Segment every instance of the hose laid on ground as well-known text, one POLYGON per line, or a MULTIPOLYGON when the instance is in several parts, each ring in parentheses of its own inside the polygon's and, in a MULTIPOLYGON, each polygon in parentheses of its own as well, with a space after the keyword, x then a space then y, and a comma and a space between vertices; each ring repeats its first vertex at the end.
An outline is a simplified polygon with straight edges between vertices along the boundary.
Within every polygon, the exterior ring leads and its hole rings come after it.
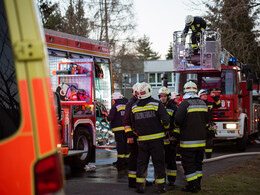
MULTIPOLYGON (((258 155, 260 155, 260 152, 247 152, 243 153, 238 153, 225 155, 212 158, 203 160, 203 163, 214 162, 212 161, 222 160, 228 158, 243 156, 258 155)), ((182 163, 179 161, 175 162, 179 165, 182 163)))

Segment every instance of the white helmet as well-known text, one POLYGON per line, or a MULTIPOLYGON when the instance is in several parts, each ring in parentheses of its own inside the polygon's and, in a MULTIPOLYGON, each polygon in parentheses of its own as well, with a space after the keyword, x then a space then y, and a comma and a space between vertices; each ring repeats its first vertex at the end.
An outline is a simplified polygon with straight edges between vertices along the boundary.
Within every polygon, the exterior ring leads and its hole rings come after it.
POLYGON ((112 99, 116 100, 119 99, 123 99, 124 96, 119 92, 114 92, 112 95, 112 99))
POLYGON ((205 89, 201 89, 198 94, 199 97, 204 94, 207 94, 207 91, 205 89))
POLYGON ((190 26, 194 21, 194 17, 191 15, 187 15, 185 19, 185 22, 187 26, 190 26))
POLYGON ((138 89, 138 87, 141 83, 138 82, 134 84, 132 88, 132 92, 133 96, 135 96, 138 89))
POLYGON ((151 86, 147 83, 146 82, 142 82, 138 87, 137 92, 138 99, 145 99, 151 96, 152 94, 152 90, 151 86))
POLYGON ((171 98, 173 99, 178 98, 176 97, 180 95, 176 92, 171 92, 171 98))
POLYGON ((168 97, 170 94, 170 90, 164 86, 160 88, 158 92, 159 96, 162 94, 166 94, 168 97))
POLYGON ((191 81, 187 82, 184 86, 184 93, 190 92, 194 92, 197 93, 197 86, 194 82, 191 81))

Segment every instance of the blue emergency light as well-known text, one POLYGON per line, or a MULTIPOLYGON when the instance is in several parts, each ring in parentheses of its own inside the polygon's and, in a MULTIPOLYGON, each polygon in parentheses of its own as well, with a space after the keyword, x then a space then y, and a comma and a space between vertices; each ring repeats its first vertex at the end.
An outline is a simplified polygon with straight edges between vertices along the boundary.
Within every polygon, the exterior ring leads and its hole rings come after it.
POLYGON ((237 58, 231 57, 229 61, 233 62, 233 64, 236 64, 237 60, 237 58))

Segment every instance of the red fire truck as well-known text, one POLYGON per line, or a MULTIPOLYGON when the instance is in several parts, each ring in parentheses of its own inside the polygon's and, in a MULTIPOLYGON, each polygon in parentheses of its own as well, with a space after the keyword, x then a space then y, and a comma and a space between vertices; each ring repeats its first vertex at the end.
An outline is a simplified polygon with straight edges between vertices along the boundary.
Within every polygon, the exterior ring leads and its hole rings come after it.
MULTIPOLYGON (((97 130, 100 130, 100 125, 104 126, 104 122, 102 122, 102 113, 111 108, 112 80, 110 56, 108 44, 103 42, 92 40, 77 36, 45 29, 45 35, 48 51, 52 90, 58 94, 60 98, 62 114, 60 135, 62 152, 65 158, 65 162, 69 161, 73 167, 83 168, 89 162, 95 162, 95 158, 96 142, 98 137, 97 130)), ((107 132, 109 128, 107 124, 106 128, 107 132)))
MULTIPOLYGON (((189 80, 193 80, 197 85, 199 90, 204 89, 208 90, 220 95, 221 107, 213 110, 213 119, 217 126, 216 140, 232 140, 236 141, 238 150, 245 150, 248 136, 258 132, 260 127, 259 122, 260 111, 259 98, 259 90, 253 90, 253 80, 258 82, 256 74, 252 72, 249 67, 241 63, 228 52, 221 47, 221 37, 219 33, 215 31, 206 31, 200 35, 200 39, 199 43, 200 47, 200 51, 198 55, 193 55, 191 49, 190 33, 186 39, 186 43, 181 39, 182 35, 182 32, 176 31, 173 35, 173 71, 181 74, 178 74, 179 81, 176 87, 180 94, 183 90, 183 85, 189 80)), ((213 101, 209 95, 208 100, 213 101)))

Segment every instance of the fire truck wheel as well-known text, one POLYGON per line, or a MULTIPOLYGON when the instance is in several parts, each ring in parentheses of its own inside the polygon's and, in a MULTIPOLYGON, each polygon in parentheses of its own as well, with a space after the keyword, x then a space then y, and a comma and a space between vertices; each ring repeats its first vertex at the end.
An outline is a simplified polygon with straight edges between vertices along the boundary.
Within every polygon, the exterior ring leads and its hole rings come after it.
POLYGON ((73 157, 73 164, 72 166, 76 168, 83 169, 86 164, 88 164, 89 161, 91 157, 92 145, 93 147, 91 136, 89 130, 86 128, 88 127, 77 127, 77 128, 74 135, 74 149, 77 150, 81 150, 88 151, 82 154, 78 155, 77 155, 73 157))
POLYGON ((248 137, 247 124, 248 123, 244 122, 244 134, 242 138, 238 139, 237 140, 237 150, 242 152, 245 151, 248 139, 248 137))

